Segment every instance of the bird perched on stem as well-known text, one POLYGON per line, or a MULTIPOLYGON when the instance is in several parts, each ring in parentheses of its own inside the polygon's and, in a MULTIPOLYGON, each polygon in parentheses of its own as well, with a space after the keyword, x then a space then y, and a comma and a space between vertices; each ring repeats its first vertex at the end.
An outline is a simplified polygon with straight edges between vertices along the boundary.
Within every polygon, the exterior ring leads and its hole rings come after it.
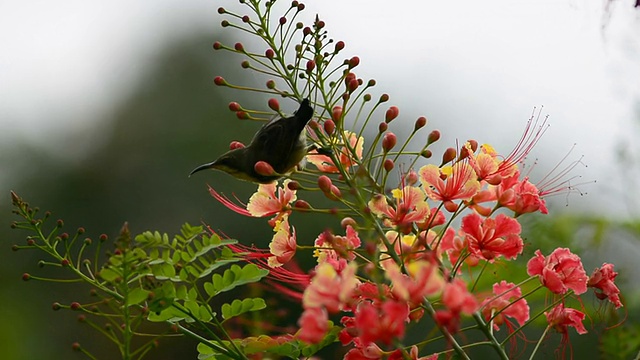
POLYGON ((239 179, 257 183, 270 183, 284 176, 295 168, 302 160, 309 150, 307 146, 305 127, 314 114, 314 110, 310 105, 309 99, 304 99, 293 116, 285 118, 280 117, 272 120, 263 126, 254 136, 250 144, 246 147, 233 149, 223 154, 215 161, 198 166, 191 172, 190 176, 199 171, 207 169, 214 169, 223 171, 239 179))

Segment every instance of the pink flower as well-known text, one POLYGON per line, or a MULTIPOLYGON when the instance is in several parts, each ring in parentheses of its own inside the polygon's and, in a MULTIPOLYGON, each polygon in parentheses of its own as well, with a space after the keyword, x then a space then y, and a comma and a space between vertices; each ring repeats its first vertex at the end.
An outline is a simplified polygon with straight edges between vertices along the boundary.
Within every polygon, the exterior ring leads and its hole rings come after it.
MULTIPOLYGON (((341 150, 338 156, 341 165, 345 170, 354 165, 362 158, 364 141, 363 137, 357 138, 356 134, 345 130, 343 139, 348 139, 349 143, 349 146, 344 146, 341 150)), ((316 166, 321 172, 330 173, 336 173, 340 172, 329 156, 312 153, 306 157, 308 162, 316 166)))
POLYGON ((443 304, 451 311, 458 313, 462 313, 466 315, 472 315, 477 310, 479 305, 475 297, 468 291, 466 283, 461 279, 457 278, 445 285, 442 300, 443 304))
POLYGON ((579 334, 585 334, 587 331, 582 322, 585 318, 585 314, 577 310, 570 308, 565 308, 561 302, 549 312, 545 312, 548 324, 560 333, 566 336, 568 335, 568 327, 570 326, 574 327, 579 334))
POLYGON ((541 254, 540 250, 536 250, 535 255, 527 264, 527 273, 531 276, 538 275, 542 284, 555 294, 565 294, 570 288, 577 296, 587 291, 587 282, 588 278, 579 257, 566 248, 557 248, 547 257, 541 254))
POLYGON ((524 298, 519 299, 522 295, 521 289, 513 284, 503 280, 493 285, 493 293, 497 296, 486 300, 482 304, 482 311, 484 316, 487 321, 493 317, 493 326, 495 330, 499 330, 499 326, 505 322, 505 318, 508 317, 515 319, 521 326, 529 319, 529 306, 524 298))
POLYGON ((357 286, 360 282, 355 275, 357 264, 352 262, 339 273, 336 270, 330 263, 320 263, 316 268, 316 273, 312 280, 310 285, 305 289, 303 296, 303 308, 325 307, 329 312, 334 313, 349 305, 352 295, 357 286))
POLYGON ((404 301, 408 301, 413 304, 420 304, 425 296, 433 296, 441 293, 445 285, 445 281, 440 274, 436 264, 425 260, 420 260, 407 263, 406 268, 409 275, 403 274, 397 264, 393 263, 388 263, 385 269, 387 278, 391 279, 392 291, 396 298, 404 301))
POLYGON ((385 344, 389 344, 396 338, 400 338, 404 335, 405 325, 408 321, 409 307, 406 302, 399 302, 391 300, 387 300, 378 308, 369 302, 365 301, 360 304, 356 310, 355 315, 355 325, 359 332, 359 336, 363 344, 368 344, 372 342, 381 342, 385 344))
POLYGON ((458 207, 452 202, 455 200, 470 200, 481 188, 474 170, 468 163, 460 161, 451 166, 440 168, 431 164, 423 166, 419 171, 420 179, 428 197, 434 200, 443 202, 446 209, 451 212, 455 211, 458 207))
POLYGON ((539 211, 543 214, 547 214, 548 212, 545 201, 542 199, 540 190, 526 178, 518 181, 519 172, 516 172, 513 176, 504 179, 498 188, 502 190, 501 195, 499 198, 499 204, 508 208, 514 212, 516 217, 523 214, 539 211))
POLYGON ((298 339, 308 343, 319 343, 324 337, 328 330, 328 315, 325 309, 321 308, 307 308, 303 313, 299 319, 298 322, 300 329, 297 335, 298 339))
POLYGON ((489 218, 483 219, 476 213, 471 213, 463 218, 461 229, 464 233, 471 254, 492 261, 499 256, 503 256, 508 259, 515 259, 522 252, 524 245, 522 240, 519 235, 521 231, 520 224, 515 219, 502 214, 497 215, 495 219, 489 218))
POLYGON ((382 359, 384 354, 382 350, 374 343, 370 343, 361 347, 357 347, 352 349, 344 356, 343 360, 375 360, 382 359))
POLYGON ((395 206, 388 205, 386 196, 380 195, 376 195, 370 200, 368 205, 372 212, 380 217, 386 218, 385 225, 390 226, 397 226, 399 231, 406 233, 411 230, 413 223, 424 221, 429 215, 430 210, 425 198, 426 196, 423 190, 417 187, 409 186, 404 186, 400 189, 395 189, 391 192, 395 201, 395 206))
POLYGON ((285 180, 280 188, 277 187, 277 182, 266 184, 260 184, 257 191, 251 197, 247 206, 247 210, 253 217, 263 217, 278 214, 272 225, 278 220, 287 215, 291 212, 291 208, 290 204, 297 199, 296 192, 297 191, 289 189, 288 185, 290 181, 289 179, 285 180))
POLYGON ((614 264, 604 263, 601 268, 596 268, 592 274, 588 281, 587 286, 595 288, 595 293, 598 298, 602 300, 606 298, 617 308, 622 306, 619 296, 620 291, 614 282, 614 278, 619 274, 613 270, 614 264))
MULTIPOLYGON (((328 231, 321 233, 316 239, 314 244, 316 248, 315 254, 318 258, 318 263, 320 263, 328 261, 334 263, 342 259, 346 261, 353 261, 355 258, 355 254, 354 250, 360 247, 361 243, 357 231, 348 225, 346 229, 346 236, 333 235, 328 231)), ((342 266, 333 266, 337 268, 342 268, 342 266)))
POLYGON ((277 223, 274 229, 276 232, 269 246, 270 251, 273 256, 269 257, 268 261, 269 267, 279 267, 291 260, 295 254, 297 245, 296 242, 295 228, 289 226, 288 220, 286 218, 277 223))

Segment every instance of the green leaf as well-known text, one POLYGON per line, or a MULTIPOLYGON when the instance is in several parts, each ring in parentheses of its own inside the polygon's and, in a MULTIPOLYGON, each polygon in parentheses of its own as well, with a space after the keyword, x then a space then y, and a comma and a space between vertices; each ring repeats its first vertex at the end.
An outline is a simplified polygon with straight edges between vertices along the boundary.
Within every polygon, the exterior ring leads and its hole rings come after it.
POLYGON ((138 304, 144 301, 149 297, 150 291, 142 289, 143 288, 134 288, 128 295, 126 299, 126 304, 124 305, 133 305, 138 304))
POLYGON ((100 277, 104 279, 105 281, 109 282, 113 282, 118 278, 122 276, 117 272, 109 268, 103 268, 99 273, 100 277))
POLYGON ((216 273, 212 277, 212 281, 210 286, 205 286, 205 290, 209 296, 214 296, 221 292, 228 291, 238 286, 249 283, 257 282, 268 274, 267 270, 258 268, 255 264, 248 264, 243 267, 236 265, 232 265, 230 269, 225 270, 224 274, 222 275, 216 273))
POLYGON ((260 310, 266 308, 266 304, 264 300, 260 298, 248 298, 241 300, 235 300, 230 304, 226 303, 222 305, 221 310, 223 319, 228 319, 239 315, 247 312, 260 310))

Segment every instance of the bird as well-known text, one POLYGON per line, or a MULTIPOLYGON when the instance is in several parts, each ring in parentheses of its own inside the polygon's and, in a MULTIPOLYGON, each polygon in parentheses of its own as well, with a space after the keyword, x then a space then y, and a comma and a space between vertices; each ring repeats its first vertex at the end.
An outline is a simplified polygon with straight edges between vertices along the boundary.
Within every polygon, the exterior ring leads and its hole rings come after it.
POLYGON ((230 150, 212 162, 203 164, 195 168, 189 175, 190 176, 197 172, 207 169, 213 169, 225 172, 238 179, 261 184, 266 184, 275 181, 291 172, 303 159, 308 152, 305 127, 312 117, 314 112, 309 99, 304 99, 292 117, 277 117, 267 123, 258 130, 248 146, 230 150), (275 172, 271 174, 258 173, 255 168, 256 163, 261 161, 268 163, 275 172))

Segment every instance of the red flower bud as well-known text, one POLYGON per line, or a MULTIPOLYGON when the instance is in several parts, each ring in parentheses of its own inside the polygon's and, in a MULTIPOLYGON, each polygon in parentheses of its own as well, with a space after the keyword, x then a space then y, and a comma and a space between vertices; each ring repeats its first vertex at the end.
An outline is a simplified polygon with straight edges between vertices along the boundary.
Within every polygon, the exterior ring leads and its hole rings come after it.
POLYGON ((310 120, 308 124, 308 125, 311 129, 316 130, 320 127, 319 126, 318 122, 314 120, 310 120))
POLYGON ((382 145, 383 150, 386 152, 390 151, 396 144, 397 142, 397 138, 395 134, 391 132, 388 132, 383 136, 382 145))
POLYGON ((230 110, 236 112, 241 110, 242 109, 239 103, 235 102, 230 102, 228 106, 230 110))
POLYGON ((254 165, 254 169, 259 175, 266 176, 271 176, 275 174, 275 171, 272 166, 268 163, 264 161, 259 161, 254 165))
POLYGON ((56 302, 55 301, 52 305, 52 310, 56 311, 60 310, 62 306, 61 305, 60 303, 56 302))
POLYGON ((302 200, 297 200, 294 204, 294 208, 297 210, 306 210, 311 208, 310 204, 306 201, 302 200))
POLYGON ((386 159, 383 164, 385 171, 390 172, 394 167, 395 166, 393 160, 389 159, 386 159))
POLYGON ((478 147, 478 142, 476 140, 470 139, 472 140, 468 140, 468 142, 470 145, 471 149, 473 152, 477 151, 478 147))
POLYGON ((287 20, 287 18, 283 16, 284 17, 280 17, 279 21, 280 25, 282 25, 286 24, 287 20))
POLYGON ((229 146, 230 150, 238 149, 240 148, 244 148, 245 146, 242 142, 236 141, 232 141, 229 146))
POLYGON ((335 123, 339 123, 341 121, 343 113, 343 110, 341 106, 334 106, 333 110, 332 108, 332 113, 331 115, 332 119, 335 123))
POLYGON ((244 48, 242 44, 242 43, 237 42, 234 46, 235 50, 239 52, 244 52, 244 48))
POLYGON ((359 85, 359 83, 357 79, 354 79, 349 82, 347 87, 350 93, 356 90, 359 85))
POLYGON ((314 69, 316 65, 315 61, 313 60, 308 60, 306 64, 306 71, 307 73, 311 73, 314 69))
POLYGON ((66 267, 70 265, 70 261, 69 260, 65 258, 66 259, 62 259, 61 261, 61 265, 64 267, 66 267))
POLYGON ((294 191, 298 190, 300 187, 300 186, 299 182, 295 181, 290 181, 287 185, 288 189, 294 191))
POLYGON ((431 144, 439 140, 440 138, 440 133, 438 130, 434 130, 428 135, 428 139, 427 145, 431 144))
POLYGON ((304 10, 305 9, 305 5, 301 3, 297 5, 297 10, 300 11, 304 10))
POLYGON ((219 76, 218 76, 214 78, 214 84, 218 86, 223 86, 227 85, 227 83, 223 77, 219 76))
POLYGON ((385 117, 385 121, 386 123, 390 123, 393 120, 399 115, 399 111, 398 107, 394 106, 391 106, 386 112, 385 117))
POLYGON ((329 177, 325 175, 321 175, 318 179, 318 185, 321 191, 322 191, 326 193, 330 191, 332 186, 333 186, 331 179, 329 177))
POLYGON ((220 14, 224 14, 226 12, 224 8, 223 7, 219 7, 217 10, 218 13, 220 14))
POLYGON ((329 135, 332 135, 335 130, 336 126, 334 121, 330 119, 326 119, 324 123, 324 128, 325 132, 329 135))
POLYGON ((427 121, 426 117, 420 116, 416 121, 414 127, 414 131, 416 131, 425 126, 427 122, 427 121))
POLYGON ((336 200, 342 197, 341 194, 340 190, 334 185, 332 185, 330 189, 330 192, 325 193, 326 197, 332 200, 336 200))
POLYGON ((418 174, 413 170, 410 170, 405 176, 405 180, 407 185, 412 186, 416 184, 418 182, 419 178, 418 174))
POLYGON ((305 36, 309 36, 307 35, 311 34, 312 31, 310 27, 306 27, 303 29, 303 33, 305 36))
POLYGON ((383 94, 380 96, 379 103, 381 103, 385 102, 389 100, 389 95, 387 94, 383 94))
POLYGON ((360 61, 359 57, 355 56, 351 58, 348 63, 349 67, 350 68, 354 68, 358 66, 360 62, 360 61))
POLYGON ((222 48, 222 44, 220 42, 216 41, 215 43, 214 41, 213 48, 215 50, 220 50, 222 48))
POLYGON ((70 305, 71 310, 79 310, 81 308, 81 304, 77 302, 72 302, 70 305))
POLYGON ((27 281, 31 279, 31 275, 28 273, 24 273, 22 276, 22 280, 25 281, 27 281))
POLYGON ((74 342, 72 345, 72 349, 75 351, 79 351, 83 348, 81 346, 78 342, 74 342))
POLYGON ((443 155, 442 162, 443 165, 448 163, 455 159, 457 154, 456 150, 453 148, 450 148, 446 149, 443 155))
POLYGON ((276 84, 274 80, 268 80, 266 83, 266 87, 269 89, 274 89, 276 88, 276 84))
POLYGON ((334 52, 336 53, 340 51, 345 48, 345 43, 342 41, 338 41, 335 45, 334 52))
POLYGON ((242 21, 245 23, 249 23, 250 21, 250 17, 248 15, 244 15, 243 17, 242 15, 242 21))
POLYGON ((370 87, 372 87, 376 85, 376 80, 374 79, 370 79, 368 82, 367 86, 370 87))
POLYGON ((315 27, 318 29, 321 29, 325 27, 325 22, 321 20, 317 20, 315 23, 315 27))
POLYGON ((273 49, 267 49, 265 52, 265 56, 269 59, 273 59, 275 55, 275 53, 273 49))
POLYGON ((241 120, 245 120, 249 118, 249 116, 247 112, 243 111, 237 111, 236 114, 237 118, 241 120))
POLYGON ((268 101, 268 104, 269 108, 275 111, 279 111, 280 109, 278 100, 274 98, 270 98, 268 101))
POLYGON ((381 122, 379 125, 379 133, 381 133, 385 132, 388 128, 388 124, 384 122, 381 122))
POLYGON ((426 149, 422 151, 420 155, 425 158, 431 158, 432 154, 431 150, 426 149))

